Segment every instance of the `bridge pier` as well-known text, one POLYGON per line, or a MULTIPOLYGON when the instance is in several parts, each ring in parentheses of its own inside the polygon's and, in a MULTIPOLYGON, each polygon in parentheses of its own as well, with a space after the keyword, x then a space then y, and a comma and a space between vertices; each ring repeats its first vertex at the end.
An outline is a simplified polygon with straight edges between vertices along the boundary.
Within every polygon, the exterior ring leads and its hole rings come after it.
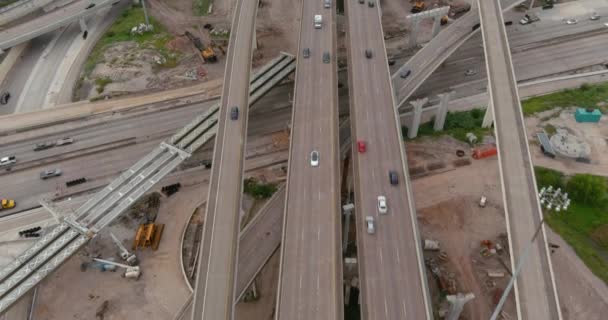
POLYGON ((444 125, 448 110, 449 101, 451 94, 455 92, 454 91, 443 93, 438 95, 440 98, 440 103, 439 107, 436 112, 434 123, 434 131, 439 131, 443 130, 444 125))
POLYGON ((79 21, 80 28, 83 33, 86 32, 88 32, 88 29, 84 18, 80 18, 79 21))
POLYGON ((419 99, 414 101, 410 101, 410 103, 413 107, 413 113, 412 122, 411 124, 408 128, 408 138, 411 139, 415 138, 417 135, 421 119, 423 105, 427 103, 428 99, 429 98, 422 98, 424 99, 419 99))
POLYGON ((482 123, 482 127, 485 128, 492 126, 492 125, 494 121, 493 104, 491 100, 488 102, 488 106, 484 115, 484 118, 482 123))

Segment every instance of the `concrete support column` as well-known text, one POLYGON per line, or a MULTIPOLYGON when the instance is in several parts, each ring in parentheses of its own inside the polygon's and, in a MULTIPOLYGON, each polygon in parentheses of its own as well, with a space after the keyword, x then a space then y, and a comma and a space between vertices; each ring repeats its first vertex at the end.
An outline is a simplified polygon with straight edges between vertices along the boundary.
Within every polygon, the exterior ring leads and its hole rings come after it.
POLYGON ((409 41, 408 44, 409 47, 413 47, 416 46, 417 42, 417 36, 419 27, 420 19, 416 16, 411 16, 410 20, 411 24, 409 41))
POLYGON ((443 130, 447 113, 448 111, 449 99, 451 95, 451 94, 455 92, 453 91, 445 93, 439 94, 438 95, 440 99, 440 103, 439 107, 436 112, 434 124, 434 129, 435 131, 439 131, 443 130))
POLYGON ((85 21, 84 18, 80 18, 79 21, 80 28, 82 32, 84 32, 88 31, 88 29, 85 21))
POLYGON ((434 38, 440 31, 441 24, 441 20, 442 16, 435 16, 433 19, 434 21, 432 29, 432 37, 434 38))
POLYGON ((343 208, 343 213, 345 217, 343 233, 343 253, 347 253, 348 243, 348 238, 350 226, 350 222, 352 213, 354 207, 351 202, 350 204, 350 198, 348 204, 344 205, 343 208))
POLYGON ((485 128, 490 127, 492 124, 494 120, 493 104, 491 100, 488 102, 488 106, 486 110, 482 124, 482 127, 485 128))
POLYGON ((421 119, 423 105, 428 101, 428 98, 422 98, 424 99, 420 99, 413 101, 408 102, 413 106, 413 113, 412 122, 410 126, 408 128, 408 138, 411 139, 415 138, 417 135, 421 119))

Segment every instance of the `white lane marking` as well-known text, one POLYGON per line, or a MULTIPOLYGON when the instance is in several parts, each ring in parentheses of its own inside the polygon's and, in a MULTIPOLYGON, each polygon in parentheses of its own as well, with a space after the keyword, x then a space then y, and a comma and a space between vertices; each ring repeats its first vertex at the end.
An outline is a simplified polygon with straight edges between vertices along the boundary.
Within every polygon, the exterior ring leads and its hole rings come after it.
POLYGON ((380 264, 383 265, 383 257, 382 252, 383 251, 379 250, 379 256, 380 264))
POLYGON ((407 314, 405 300, 402 301, 403 311, 403 319, 406 319, 407 318, 407 314))
POLYGON ((399 250, 396 250, 397 256, 396 254, 397 261, 398 266, 400 263, 400 257, 399 250))
POLYGON ((385 315, 384 319, 389 319, 388 314, 389 313, 388 310, 388 305, 386 300, 384 300, 384 303, 385 315))

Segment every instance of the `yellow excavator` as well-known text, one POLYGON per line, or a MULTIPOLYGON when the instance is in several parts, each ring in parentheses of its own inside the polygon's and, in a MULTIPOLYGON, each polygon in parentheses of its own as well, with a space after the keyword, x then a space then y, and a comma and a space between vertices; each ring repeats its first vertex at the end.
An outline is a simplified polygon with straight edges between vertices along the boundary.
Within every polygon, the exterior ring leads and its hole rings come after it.
POLYGON ((201 39, 195 36, 191 33, 188 31, 186 31, 185 34, 199 51, 204 60, 209 63, 217 62, 217 57, 212 47, 210 46, 205 47, 202 42, 201 39))
POLYGON ((424 1, 415 1, 413 6, 411 10, 411 13, 418 13, 424 11, 425 7, 426 7, 424 1))

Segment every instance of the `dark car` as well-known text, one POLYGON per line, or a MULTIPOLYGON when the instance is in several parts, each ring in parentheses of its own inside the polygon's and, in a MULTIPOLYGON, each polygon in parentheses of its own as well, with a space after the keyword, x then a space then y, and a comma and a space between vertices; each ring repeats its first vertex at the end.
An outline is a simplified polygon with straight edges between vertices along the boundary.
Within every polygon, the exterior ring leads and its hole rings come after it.
POLYGON ((34 151, 38 151, 45 150, 51 148, 55 146, 55 143, 53 142, 45 142, 41 143, 37 143, 35 146, 34 151))
POLYGON ((359 0, 360 5, 361 4, 364 4, 365 0, 359 0))
POLYGON ((373 54, 371 49, 367 49, 366 48, 365 53, 366 58, 371 59, 373 55, 373 54))
POLYGON ((391 185, 397 185, 398 183, 398 176, 396 171, 392 170, 390 170, 389 173, 389 180, 391 185))
POLYGON ((0 104, 7 104, 11 96, 9 92, 4 92, 0 98, 0 104))
POLYGON ((326 50, 323 54, 323 62, 327 64, 330 63, 330 53, 327 51, 326 50))
POLYGON ((472 28, 472 32, 473 31, 477 30, 480 26, 480 23, 475 24, 472 28))
POLYGON ((411 70, 407 69, 406 70, 402 70, 400 73, 400 77, 404 79, 408 77, 411 73, 411 70))
POLYGON ((231 108, 230 116, 231 120, 237 120, 239 116, 239 108, 236 106, 235 106, 231 108))
POLYGON ((375 4, 373 1, 368 1, 368 7, 373 8, 375 4))
POLYGON ((96 6, 94 5, 96 4, 92 3, 88 5, 85 9, 90 9, 96 6))
POLYGON ((396 61, 393 59, 388 59, 388 65, 391 66, 395 65, 396 61))
POLYGON ((303 51, 303 57, 305 58, 309 58, 310 56, 310 48, 304 48, 303 51))

